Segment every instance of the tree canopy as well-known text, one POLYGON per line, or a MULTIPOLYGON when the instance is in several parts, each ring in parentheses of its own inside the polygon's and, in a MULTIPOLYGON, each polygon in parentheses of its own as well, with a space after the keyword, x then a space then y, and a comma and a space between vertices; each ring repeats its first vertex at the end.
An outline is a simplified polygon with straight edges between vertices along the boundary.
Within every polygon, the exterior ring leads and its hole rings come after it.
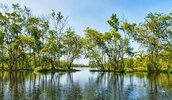
POLYGON ((37 17, 32 14, 30 9, 26 7, 22 7, 18 4, 13 4, 11 8, 2 4, 0 14, 0 65, 2 70, 7 69, 14 70, 21 69, 46 68, 54 70, 55 69, 71 69, 73 65, 74 60, 84 57, 88 59, 90 67, 96 67, 102 70, 124 71, 128 70, 135 71, 155 71, 170 70, 172 66, 172 14, 154 13, 150 13, 146 16, 144 21, 138 24, 136 23, 129 23, 125 20, 120 20, 116 14, 112 14, 112 15, 106 23, 110 25, 109 31, 103 33, 95 29, 87 27, 84 31, 86 36, 82 37, 74 32, 72 28, 67 26, 67 17, 63 16, 61 12, 56 12, 53 10, 49 15, 37 17), (133 41, 138 43, 142 49, 137 51, 133 51, 133 47, 131 45, 133 41))

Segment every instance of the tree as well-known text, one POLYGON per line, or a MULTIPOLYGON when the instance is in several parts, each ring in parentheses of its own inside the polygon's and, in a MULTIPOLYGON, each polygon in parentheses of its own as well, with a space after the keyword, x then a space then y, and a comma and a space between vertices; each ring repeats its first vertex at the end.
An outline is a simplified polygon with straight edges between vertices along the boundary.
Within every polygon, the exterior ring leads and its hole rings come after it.
POLYGON ((68 66, 67 64, 68 69, 71 69, 73 63, 75 59, 79 58, 80 57, 83 50, 82 48, 83 46, 83 42, 82 38, 78 35, 75 34, 74 31, 73 32, 71 28, 69 28, 66 32, 66 33, 63 38, 63 45, 65 46, 64 48, 64 52, 67 58, 67 61, 66 59, 68 66))
POLYGON ((104 43, 103 40, 103 34, 99 33, 98 31, 90 28, 87 28, 85 31, 85 43, 84 47, 86 48, 86 53, 85 51, 86 55, 86 58, 89 58, 90 62, 90 65, 92 66, 101 67, 99 68, 104 69, 104 65, 102 64, 104 64, 103 57, 104 53, 103 55, 102 47, 104 43))
POLYGON ((158 13, 152 14, 154 13, 150 13, 146 16, 145 21, 145 22, 140 24, 136 29, 136 34, 134 34, 134 36, 135 40, 142 44, 143 46, 147 48, 148 55, 149 57, 149 61, 150 61, 147 66, 149 71, 156 71, 160 70, 161 64, 160 66, 159 60, 160 62, 160 53, 161 55, 163 51, 169 50, 171 49, 166 49, 169 47, 167 46, 172 47, 170 46, 171 38, 171 28, 170 28, 172 24, 171 21, 171 14, 167 15, 165 15, 158 13), (167 48, 164 48, 164 46, 167 47, 167 48))
POLYGON ((0 46, 2 52, 1 57, 1 61, 3 62, 4 57, 6 57, 6 61, 9 69, 12 70, 17 69, 17 66, 21 68, 24 66, 24 68, 31 68, 35 67, 34 68, 42 66, 43 69, 44 61, 44 60, 49 63, 51 63, 53 70, 55 67, 53 66, 56 66, 56 62, 60 63, 60 59, 63 55, 62 44, 61 40, 64 34, 66 19, 61 13, 57 13, 53 11, 49 17, 47 18, 33 16, 31 13, 31 10, 26 7, 22 7, 18 4, 13 4, 12 6, 12 10, 9 11, 7 6, 2 5, 1 8, 2 9, 0 13, 0 37, 1 41, 0 46), (52 47, 48 47, 49 43, 52 47), (4 51, 4 48, 6 48, 6 51, 4 51), (45 52, 45 50, 49 50, 45 52))
POLYGON ((0 60, 2 68, 3 71, 4 69, 4 65, 5 61, 4 56, 4 42, 5 32, 4 31, 0 29, 0 49, 1 47, 0 52, 0 60))

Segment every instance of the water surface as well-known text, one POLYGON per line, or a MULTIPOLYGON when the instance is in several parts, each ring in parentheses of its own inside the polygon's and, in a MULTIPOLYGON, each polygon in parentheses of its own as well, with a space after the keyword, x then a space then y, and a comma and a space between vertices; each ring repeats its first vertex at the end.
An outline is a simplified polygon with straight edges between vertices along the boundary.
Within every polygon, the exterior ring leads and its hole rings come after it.
POLYGON ((89 68, 78 68, 82 71, 73 73, 51 73, 45 74, 30 72, 0 72, 0 100, 172 100, 172 76, 167 74, 160 74, 156 75, 154 74, 150 75, 146 73, 121 74, 93 72, 89 72, 89 68))

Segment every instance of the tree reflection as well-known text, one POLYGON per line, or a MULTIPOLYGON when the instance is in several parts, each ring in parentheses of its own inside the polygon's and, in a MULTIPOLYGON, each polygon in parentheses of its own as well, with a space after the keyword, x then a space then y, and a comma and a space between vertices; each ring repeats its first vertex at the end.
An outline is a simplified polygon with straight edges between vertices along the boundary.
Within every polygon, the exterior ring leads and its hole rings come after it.
POLYGON ((0 72, 0 100, 46 100, 94 100, 98 99, 105 100, 121 100, 140 99, 138 100, 147 99, 153 100, 162 99, 167 99, 167 100, 171 98, 172 92, 171 85, 172 87, 172 80, 170 75, 164 74, 158 74, 160 75, 154 74, 151 75, 147 74, 138 74, 140 73, 132 74, 126 74, 104 73, 100 73, 92 74, 92 76, 89 76, 87 81, 83 83, 82 81, 87 79, 76 80, 74 76, 75 73, 48 73, 44 74, 27 72, 0 72), (93 75, 95 76, 97 77, 93 77, 93 75))
POLYGON ((4 96, 4 72, 1 72, 0 75, 1 76, 0 79, 1 80, 0 83, 0 100, 3 100, 4 96))

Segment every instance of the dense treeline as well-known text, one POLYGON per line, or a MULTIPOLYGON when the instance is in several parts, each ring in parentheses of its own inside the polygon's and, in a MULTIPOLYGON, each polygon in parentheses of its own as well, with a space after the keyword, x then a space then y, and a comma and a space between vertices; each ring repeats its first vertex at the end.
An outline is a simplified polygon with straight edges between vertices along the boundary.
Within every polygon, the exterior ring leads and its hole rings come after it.
POLYGON ((169 70, 172 66, 172 15, 171 13, 167 15, 160 13, 150 13, 145 17, 145 21, 139 24, 131 23, 133 24, 131 24, 126 21, 120 21, 114 13, 108 21, 108 23, 111 27, 110 31, 109 32, 101 33, 96 30, 88 28, 85 32, 86 32, 87 46, 88 51, 87 52, 87 56, 91 59, 90 64, 93 66, 99 66, 102 70, 106 69, 109 70, 113 69, 116 71, 155 71, 153 72, 165 71, 169 70), (135 52, 133 51, 133 47, 131 47, 131 45, 133 41, 137 42, 140 46, 141 47, 140 51, 135 52))
POLYGON ((112 14, 109 20, 107 21, 111 28, 108 32, 102 33, 96 30, 88 27, 85 31, 85 37, 81 37, 74 32, 71 28, 67 28, 67 18, 63 16, 60 12, 56 13, 54 10, 50 15, 38 17, 31 14, 31 10, 26 7, 22 7, 18 4, 12 4, 12 11, 5 5, 1 4, 0 17, 0 65, 2 70, 7 69, 13 70, 20 69, 46 68, 53 69, 71 69, 72 66, 75 59, 81 58, 81 55, 85 55, 85 58, 89 59, 89 66, 98 67, 102 70, 125 71, 132 71, 136 70, 141 71, 156 71, 169 70, 172 66, 172 14, 150 13, 145 17, 145 21, 139 24, 131 23, 118 19, 116 14, 112 14), (140 51, 134 52, 131 44, 136 41, 141 47, 140 51))
POLYGON ((67 20, 60 12, 57 13, 53 11, 50 15, 38 17, 32 15, 31 10, 26 7, 22 7, 21 8, 19 4, 13 4, 12 6, 12 10, 8 10, 10 8, 5 5, 1 4, 0 21, 0 65, 2 69, 7 68, 11 70, 19 69, 28 68, 30 69, 39 67, 44 68, 48 68, 55 69, 58 65, 59 69, 61 67, 70 69, 74 60, 80 56, 80 53, 82 49, 82 38, 74 33, 74 31, 70 28, 66 28, 67 20), (62 58, 66 60, 67 61, 62 61, 62 58))

